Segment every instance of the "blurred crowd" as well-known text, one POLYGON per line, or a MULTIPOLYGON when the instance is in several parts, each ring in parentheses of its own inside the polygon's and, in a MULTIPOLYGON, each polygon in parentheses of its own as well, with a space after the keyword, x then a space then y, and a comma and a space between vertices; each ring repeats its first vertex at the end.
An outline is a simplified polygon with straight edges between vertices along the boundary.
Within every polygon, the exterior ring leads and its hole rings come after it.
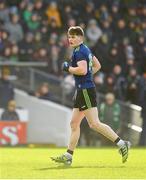
POLYGON ((48 66, 45 70, 48 72, 58 76, 62 76, 61 67, 62 62, 66 59, 70 59, 71 51, 72 51, 68 46, 66 32, 69 26, 79 25, 85 30, 85 41, 92 51, 99 59, 102 65, 102 70, 95 77, 95 82, 99 91, 103 93, 112 92, 116 94, 116 98, 136 104, 139 104, 139 89, 141 78, 146 71, 146 2, 142 0, 131 0, 127 1, 115 0, 91 0, 88 1, 84 0, 79 1, 53 0, 49 1, 45 0, 19 0, 10 1, 0 0, 0 61, 3 62, 8 61, 47 62, 48 66))

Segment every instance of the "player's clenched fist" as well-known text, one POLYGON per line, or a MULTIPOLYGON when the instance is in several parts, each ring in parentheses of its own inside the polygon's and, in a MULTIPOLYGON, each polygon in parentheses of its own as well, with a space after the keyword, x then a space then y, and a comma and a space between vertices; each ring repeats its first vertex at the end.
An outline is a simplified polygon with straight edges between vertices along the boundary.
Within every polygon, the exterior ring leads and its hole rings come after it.
POLYGON ((68 72, 69 72, 69 64, 66 60, 62 65, 62 70, 68 72))

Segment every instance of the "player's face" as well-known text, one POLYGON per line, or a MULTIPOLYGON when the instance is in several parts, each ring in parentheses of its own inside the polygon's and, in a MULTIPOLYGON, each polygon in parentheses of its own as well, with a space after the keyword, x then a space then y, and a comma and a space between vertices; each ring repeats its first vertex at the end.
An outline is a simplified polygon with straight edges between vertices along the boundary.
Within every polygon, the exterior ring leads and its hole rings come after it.
POLYGON ((80 45, 83 41, 83 37, 82 36, 72 35, 68 35, 69 46, 70 45, 72 47, 76 47, 80 45))

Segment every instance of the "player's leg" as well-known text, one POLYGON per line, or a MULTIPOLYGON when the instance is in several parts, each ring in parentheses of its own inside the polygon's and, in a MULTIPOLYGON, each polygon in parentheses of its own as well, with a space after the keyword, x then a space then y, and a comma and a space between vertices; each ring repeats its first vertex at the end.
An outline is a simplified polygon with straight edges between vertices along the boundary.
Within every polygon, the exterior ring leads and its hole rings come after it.
POLYGON ((80 135, 80 126, 81 122, 84 117, 84 113, 77 108, 74 108, 73 111, 71 122, 70 124, 71 128, 71 134, 69 143, 68 148, 68 150, 73 152, 78 142, 80 135))
POLYGON ((128 143, 119 138, 119 136, 107 125, 101 122, 100 121, 98 117, 98 111, 96 107, 92 107, 94 108, 90 108, 84 111, 85 117, 86 117, 89 124, 90 128, 94 129, 94 130, 103 135, 107 138, 113 142, 114 142, 118 145, 120 149, 120 153, 122 154, 122 159, 124 163, 127 160, 128 156, 128 148, 129 148, 128 146, 130 145, 128 141, 128 143))
POLYGON ((101 123, 98 117, 98 111, 96 107, 95 107, 88 109, 84 111, 85 117, 86 117, 90 127, 91 128, 103 135, 107 138, 113 142, 115 142, 115 141, 118 137, 118 135, 107 125, 103 123, 101 123))
POLYGON ((69 143, 68 147, 67 152, 60 156, 56 157, 55 157, 50 158, 56 162, 61 163, 67 164, 65 165, 70 165, 72 162, 72 158, 73 152, 78 142, 80 135, 80 124, 82 120, 84 117, 84 113, 77 108, 74 108, 73 111, 71 122, 70 124, 71 128, 71 134, 69 143))

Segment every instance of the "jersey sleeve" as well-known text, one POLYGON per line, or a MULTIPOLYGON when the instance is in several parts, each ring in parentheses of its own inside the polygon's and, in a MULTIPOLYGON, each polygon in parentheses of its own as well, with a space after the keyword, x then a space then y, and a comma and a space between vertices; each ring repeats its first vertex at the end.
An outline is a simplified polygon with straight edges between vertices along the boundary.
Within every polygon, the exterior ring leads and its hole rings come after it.
POLYGON ((86 53, 82 51, 78 51, 76 54, 76 61, 78 62, 84 60, 88 61, 87 60, 87 56, 86 53))

